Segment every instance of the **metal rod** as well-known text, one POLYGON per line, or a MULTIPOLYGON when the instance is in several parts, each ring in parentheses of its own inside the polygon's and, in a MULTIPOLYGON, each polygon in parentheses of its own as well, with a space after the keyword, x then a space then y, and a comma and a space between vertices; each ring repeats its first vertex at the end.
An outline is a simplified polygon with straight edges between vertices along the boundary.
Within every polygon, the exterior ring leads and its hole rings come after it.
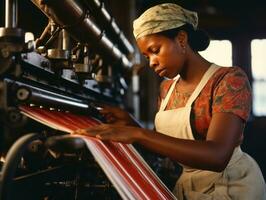
POLYGON ((70 48, 70 44, 69 46, 70 42, 69 35, 65 29, 62 29, 62 41, 63 39, 62 44, 62 49, 65 50, 69 50, 70 48))
POLYGON ((16 0, 5 0, 5 27, 8 28, 16 28, 17 26, 18 9, 18 1, 16 0))
POLYGON ((18 25, 18 0, 13 0, 13 17, 12 22, 13 28, 16 28, 18 25))
POLYGON ((82 113, 85 113, 94 117, 102 121, 105 121, 104 117, 100 114, 98 109, 94 104, 93 102, 84 100, 80 100, 80 99, 60 94, 40 88, 26 84, 21 85, 23 86, 18 87, 18 88, 15 92, 16 100, 17 98, 18 103, 25 104, 32 104, 44 106, 53 108, 82 113))
POLYGON ((41 105, 46 105, 53 106, 57 108, 65 108, 69 109, 73 108, 88 109, 89 106, 88 103, 82 101, 78 99, 59 94, 49 91, 44 90, 39 88, 22 86, 23 87, 18 88, 16 92, 16 94, 17 100, 23 102, 36 104, 41 105))

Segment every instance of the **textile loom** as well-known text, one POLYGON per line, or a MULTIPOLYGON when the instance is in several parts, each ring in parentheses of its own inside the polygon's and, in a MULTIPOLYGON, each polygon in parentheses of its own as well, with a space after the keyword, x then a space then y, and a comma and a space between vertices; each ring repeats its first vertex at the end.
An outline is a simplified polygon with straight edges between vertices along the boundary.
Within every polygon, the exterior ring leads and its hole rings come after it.
POLYGON ((23 3, 16 0, 5 0, 5 27, 0 27, 0 127, 2 166, 0 178, 0 200, 29 199, 145 199, 175 199, 173 195, 154 173, 138 153, 133 146, 117 143, 104 143, 96 139, 83 136, 72 136, 68 133, 78 128, 95 125, 105 121, 98 111, 98 104, 106 103, 123 106, 123 100, 127 85, 126 77, 134 64, 133 56, 134 49, 105 7, 103 3, 98 0, 30 0, 36 7, 48 17, 48 24, 39 38, 35 41, 31 40, 25 42, 25 31, 18 27, 18 3, 23 3))

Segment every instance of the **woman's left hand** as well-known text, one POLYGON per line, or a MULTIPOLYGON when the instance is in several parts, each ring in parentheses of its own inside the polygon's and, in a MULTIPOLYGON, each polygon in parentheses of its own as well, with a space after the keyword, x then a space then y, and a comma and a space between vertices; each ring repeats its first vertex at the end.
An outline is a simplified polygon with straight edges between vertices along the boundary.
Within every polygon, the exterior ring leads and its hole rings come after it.
POLYGON ((131 143, 135 142, 138 138, 140 134, 140 128, 128 126, 109 124, 102 124, 84 129, 80 129, 76 130, 73 134, 87 135, 93 137, 95 137, 101 140, 106 141, 110 140, 111 141, 126 143, 131 143))

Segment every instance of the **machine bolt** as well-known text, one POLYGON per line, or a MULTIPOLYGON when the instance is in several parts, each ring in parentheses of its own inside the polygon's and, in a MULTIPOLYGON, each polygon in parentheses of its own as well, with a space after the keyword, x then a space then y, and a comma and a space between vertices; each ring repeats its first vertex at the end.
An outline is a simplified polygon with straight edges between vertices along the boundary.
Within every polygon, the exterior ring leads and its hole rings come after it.
POLYGON ((48 68, 49 67, 49 63, 46 61, 41 61, 41 63, 40 63, 43 68, 48 68))
POLYGON ((8 58, 10 55, 10 51, 6 48, 2 48, 1 51, 1 56, 4 58, 8 58))

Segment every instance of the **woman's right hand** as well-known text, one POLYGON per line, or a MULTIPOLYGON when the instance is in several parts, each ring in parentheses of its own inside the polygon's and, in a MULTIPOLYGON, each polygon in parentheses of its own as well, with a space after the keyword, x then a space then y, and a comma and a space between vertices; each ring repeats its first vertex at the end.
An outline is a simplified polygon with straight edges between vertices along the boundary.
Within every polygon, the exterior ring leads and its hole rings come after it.
POLYGON ((100 105, 101 109, 99 111, 103 116, 106 120, 106 123, 119 125, 132 126, 138 126, 138 125, 130 114, 124 110, 118 107, 107 105, 100 105))

